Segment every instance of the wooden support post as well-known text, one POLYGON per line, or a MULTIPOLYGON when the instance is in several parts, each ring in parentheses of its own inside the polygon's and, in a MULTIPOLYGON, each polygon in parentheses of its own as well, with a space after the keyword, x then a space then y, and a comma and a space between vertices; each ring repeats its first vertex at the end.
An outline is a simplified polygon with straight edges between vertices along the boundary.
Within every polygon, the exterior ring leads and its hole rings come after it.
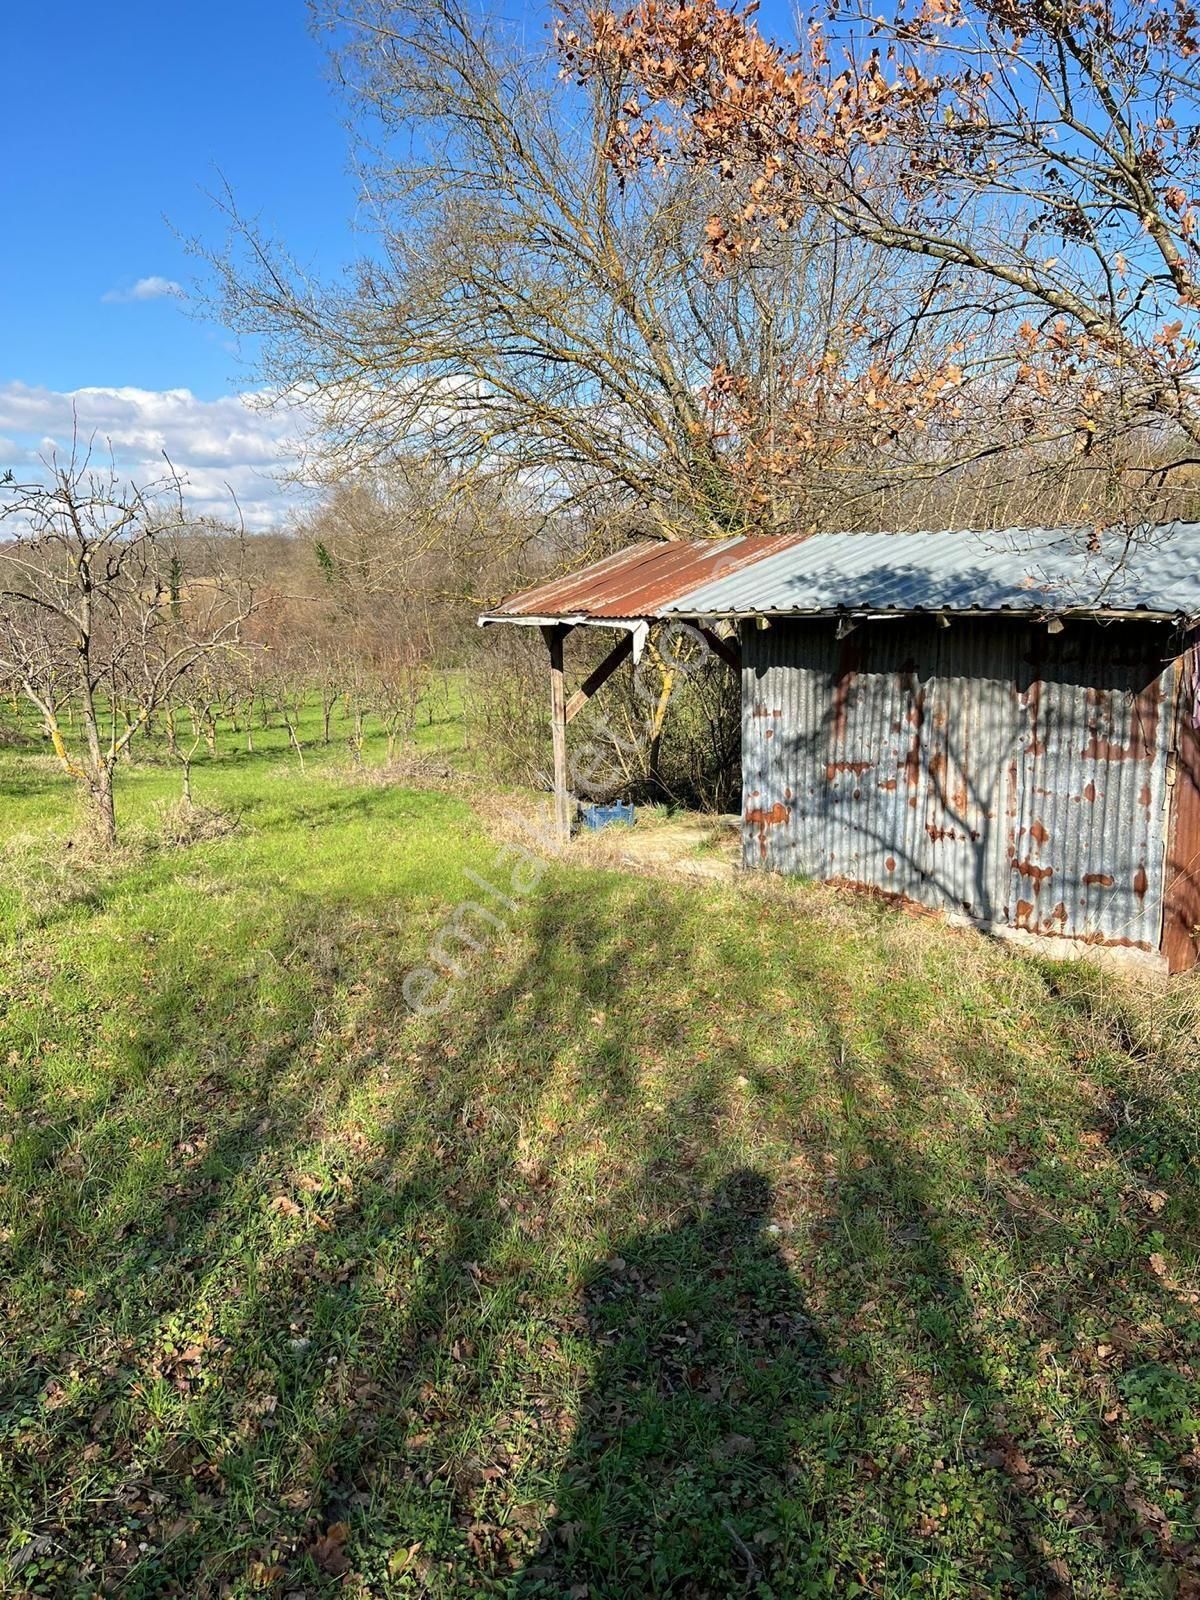
POLYGON ((571 627, 565 624, 543 626, 542 631, 549 650, 551 677, 551 706, 555 831, 561 841, 569 841, 571 830, 571 799, 568 789, 566 730, 567 723, 564 663, 564 640, 571 627))
POLYGON ((592 672, 566 705, 565 718, 568 723, 581 711, 591 697, 632 652, 634 636, 627 632, 610 653, 592 672))
POLYGON ((733 668, 740 671, 742 663, 739 643, 736 637, 729 639, 722 638, 709 628, 696 624, 696 628, 711 650, 733 668))

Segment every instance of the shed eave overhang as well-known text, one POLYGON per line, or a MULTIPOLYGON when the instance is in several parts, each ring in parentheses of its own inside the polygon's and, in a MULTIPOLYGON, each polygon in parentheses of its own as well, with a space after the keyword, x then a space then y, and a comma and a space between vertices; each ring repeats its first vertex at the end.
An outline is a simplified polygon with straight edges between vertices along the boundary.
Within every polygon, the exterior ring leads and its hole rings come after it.
MULTIPOLYGON (((703 616, 734 621, 744 621, 758 618, 812 620, 850 619, 868 621, 925 617, 956 617, 976 619, 994 617, 1030 620, 1049 620, 1053 618, 1106 621, 1142 621, 1196 625, 1200 617, 1185 612, 1143 608, 1054 607, 1049 605, 970 607, 948 605, 902 608, 839 606, 816 608, 723 608, 717 612, 705 612, 703 616)), ((664 617, 686 620, 703 614, 670 610, 664 617)))
POLYGON ((481 614, 477 619, 477 625, 482 628, 500 624, 541 627, 556 626, 586 626, 630 629, 659 620, 659 614, 634 615, 623 617, 595 616, 579 613, 546 614, 534 615, 497 612, 481 614))
POLYGON ((660 621, 749 621, 761 618, 768 620, 829 620, 850 619, 860 622, 921 617, 978 619, 992 617, 1032 620, 1091 620, 1103 622, 1134 621, 1166 623, 1190 628, 1200 625, 1200 614, 1177 610, 1083 606, 1028 605, 966 607, 953 605, 903 608, 860 607, 851 605, 816 608, 761 607, 695 611, 674 608, 620 617, 570 613, 539 614, 485 613, 478 616, 476 625, 482 628, 502 624, 536 627, 560 626, 629 629, 660 621))

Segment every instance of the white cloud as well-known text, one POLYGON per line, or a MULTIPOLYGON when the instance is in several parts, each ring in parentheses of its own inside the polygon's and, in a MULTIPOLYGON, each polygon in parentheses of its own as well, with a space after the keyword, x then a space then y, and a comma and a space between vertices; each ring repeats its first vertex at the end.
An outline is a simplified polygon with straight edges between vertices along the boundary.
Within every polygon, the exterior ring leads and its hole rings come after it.
POLYGON ((184 481, 186 498, 193 513, 227 520, 235 515, 234 497, 249 529, 280 526, 307 495, 285 479, 298 463, 308 421, 296 407, 275 402, 264 392, 228 395, 203 401, 186 389, 148 390, 129 387, 88 387, 66 392, 9 381, 0 385, 0 473, 7 467, 36 468, 40 457, 69 455, 74 438, 79 448, 107 461, 110 453, 121 472, 138 481, 161 477, 165 469, 164 453, 184 481))
POLYGON ((101 297, 104 302, 119 304, 141 302, 170 297, 181 298, 185 295, 182 285, 176 281, 157 275, 151 275, 137 280, 131 287, 110 289, 101 297))

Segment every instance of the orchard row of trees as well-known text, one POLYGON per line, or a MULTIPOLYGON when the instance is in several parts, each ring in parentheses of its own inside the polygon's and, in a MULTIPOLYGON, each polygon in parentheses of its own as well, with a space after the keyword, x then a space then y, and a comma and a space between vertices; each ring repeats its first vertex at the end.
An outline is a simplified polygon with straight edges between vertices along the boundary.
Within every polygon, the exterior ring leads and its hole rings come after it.
MULTIPOLYGON (((174 478, 138 489, 85 464, 50 468, 46 481, 7 484, 0 531, 0 735, 28 736, 30 708, 63 774, 80 785, 101 842, 116 844, 119 772, 142 753, 178 766, 185 809, 193 807, 193 763, 235 737, 252 753, 259 729, 285 728, 301 772, 312 742, 344 744, 361 764, 367 739, 383 736, 388 764, 446 692, 449 668, 455 669, 456 705, 482 766, 496 776, 546 784, 549 704, 544 645, 535 630, 481 636, 475 621, 480 605, 577 556, 590 531, 519 515, 498 496, 447 497, 423 475, 380 474, 342 486, 286 533, 261 535, 190 521, 174 478)), ((723 662, 696 660, 685 680, 652 640, 636 678, 618 677, 575 729, 593 757, 589 793, 634 793, 729 808, 738 783, 739 685, 723 662)), ((610 641, 578 637, 571 665, 582 679, 607 651, 610 641)))
POLYGON ((254 537, 239 526, 196 522, 188 513, 180 480, 170 471, 155 483, 130 484, 113 469, 76 456, 22 483, 10 475, 0 486, 0 693, 33 712, 62 771, 84 791, 99 837, 110 846, 117 838, 115 775, 151 733, 179 767, 184 800, 192 801, 192 761, 205 749, 214 754, 218 720, 245 736, 252 750, 255 726, 272 719, 286 728, 302 765, 301 715, 318 706, 327 743, 336 707, 349 729, 349 749, 360 760, 368 723, 386 733, 389 758, 411 733, 433 669, 454 660, 473 631, 472 597, 490 559, 460 501, 452 516, 439 510, 436 484, 394 475, 343 486, 293 529, 254 537))
POLYGON ((179 483, 171 476, 140 487, 77 460, 61 467, 47 462, 45 475, 21 484, 9 472, 0 490, 0 682, 34 707, 64 772, 85 788, 100 835, 110 844, 117 839, 113 772, 157 713, 170 713, 214 658, 235 644, 257 603, 253 583, 243 561, 244 545, 224 530, 189 528, 179 483))

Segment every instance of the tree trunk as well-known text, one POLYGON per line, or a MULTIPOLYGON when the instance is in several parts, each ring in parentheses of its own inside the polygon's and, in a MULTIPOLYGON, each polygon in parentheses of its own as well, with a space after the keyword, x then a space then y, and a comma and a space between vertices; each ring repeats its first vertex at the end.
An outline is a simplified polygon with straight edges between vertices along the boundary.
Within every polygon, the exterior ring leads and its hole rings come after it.
POLYGON ((193 797, 191 779, 191 758, 182 758, 182 798, 189 808, 193 805, 193 797))
POLYGON ((93 778, 89 787, 94 816, 102 842, 109 848, 114 848, 117 842, 117 835, 112 770, 103 763, 93 778))
POLYGON ((660 801, 667 798, 661 775, 661 746, 666 713, 675 680, 675 670, 664 666, 660 660, 659 665, 662 676, 661 690, 650 721, 650 738, 648 758, 648 778, 653 799, 660 801))
POLYGON ((85 779, 94 820, 102 843, 110 849, 115 846, 117 838, 113 786, 113 764, 103 751, 97 710, 92 683, 86 671, 82 669, 80 683, 81 690, 79 710, 84 729, 87 748, 86 766, 80 775, 85 779))
POLYGON ((73 764, 66 746, 57 717, 52 710, 47 710, 45 714, 46 730, 56 754, 63 768, 69 775, 78 778, 80 774, 73 764))

